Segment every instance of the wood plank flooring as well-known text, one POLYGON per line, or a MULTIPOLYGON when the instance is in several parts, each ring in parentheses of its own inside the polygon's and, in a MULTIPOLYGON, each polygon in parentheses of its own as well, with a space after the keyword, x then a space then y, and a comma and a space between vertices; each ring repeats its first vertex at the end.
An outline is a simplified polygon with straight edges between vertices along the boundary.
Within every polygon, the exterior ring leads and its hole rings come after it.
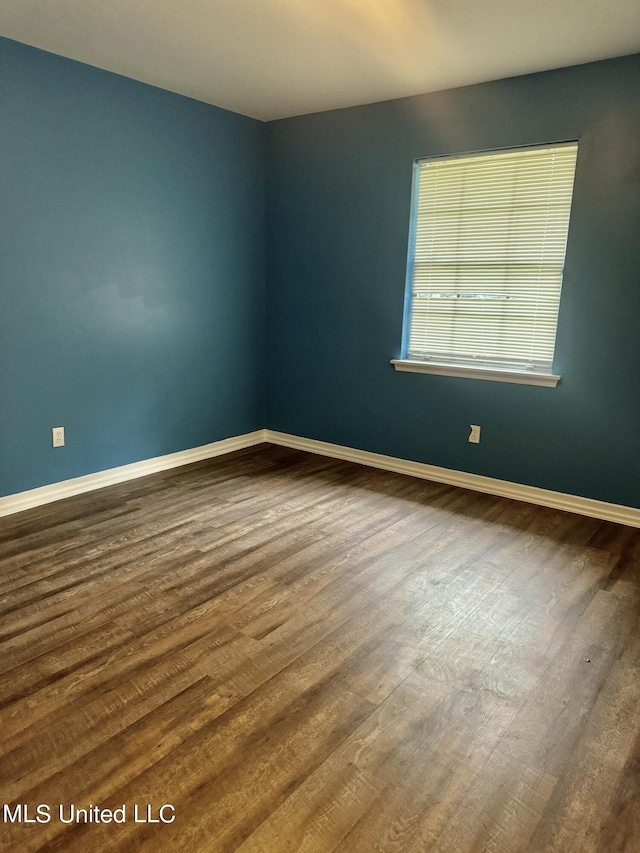
POLYGON ((244 853, 422 853, 640 851, 640 532, 630 528, 266 445, 0 519, 0 808, 1 851, 240 851, 244 853), (125 809, 123 823, 69 820, 71 809, 125 809), (134 822, 158 815, 162 805, 167 823, 134 822))

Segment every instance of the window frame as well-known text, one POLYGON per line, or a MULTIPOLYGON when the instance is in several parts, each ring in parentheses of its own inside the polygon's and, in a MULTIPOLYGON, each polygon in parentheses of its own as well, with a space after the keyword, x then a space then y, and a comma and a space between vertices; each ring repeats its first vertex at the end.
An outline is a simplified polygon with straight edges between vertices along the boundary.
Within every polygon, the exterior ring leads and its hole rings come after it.
MULTIPOLYGON (((460 160, 494 154, 531 151, 564 146, 579 145, 578 138, 523 146, 512 146, 416 158, 413 163, 412 189, 410 211, 410 224, 407 257, 401 347, 401 357, 392 359, 391 363, 396 371, 428 374, 550 387, 556 387, 562 376, 553 372, 539 372, 531 370, 521 370, 495 365, 462 363, 456 364, 452 361, 419 360, 407 357, 411 327, 418 223, 418 204, 420 192, 421 167, 422 163, 446 160, 460 160)), ((567 231, 567 247, 570 232, 575 190, 575 176, 577 172, 577 153, 576 149, 576 168, 572 190, 567 231)), ((556 334, 558 329, 563 286, 563 280, 558 303, 558 318, 556 322, 556 334)), ((554 346, 553 361, 555 361, 557 337, 554 346)))

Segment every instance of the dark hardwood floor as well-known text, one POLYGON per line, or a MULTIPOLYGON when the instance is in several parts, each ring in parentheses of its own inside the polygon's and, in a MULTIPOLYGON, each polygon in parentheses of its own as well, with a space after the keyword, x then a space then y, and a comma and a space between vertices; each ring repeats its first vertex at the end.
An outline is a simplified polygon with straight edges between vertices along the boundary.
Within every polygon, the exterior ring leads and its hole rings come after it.
POLYGON ((640 530, 279 448, 262 446, 0 519, 0 788, 5 809, 0 831, 2 851, 239 851, 251 853, 558 851, 640 851, 640 530), (71 808, 125 809, 125 823, 60 822, 59 805, 68 821, 71 808), (38 805, 50 807, 50 822, 33 822, 38 805), (135 823, 134 818, 158 817, 162 805, 168 823, 135 823))

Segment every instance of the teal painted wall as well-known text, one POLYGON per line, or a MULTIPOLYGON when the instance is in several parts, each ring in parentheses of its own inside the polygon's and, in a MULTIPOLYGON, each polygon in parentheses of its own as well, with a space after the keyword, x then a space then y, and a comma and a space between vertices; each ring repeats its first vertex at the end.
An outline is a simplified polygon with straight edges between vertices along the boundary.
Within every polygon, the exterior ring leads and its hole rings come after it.
POLYGON ((640 55, 406 99, 273 122, 267 126, 268 336, 268 426, 277 430, 385 454, 631 506, 640 507, 640 191, 640 55), (564 376, 557 389, 394 372, 388 361, 400 355, 411 188, 412 162, 419 157, 542 143, 579 138, 580 146, 554 367, 564 376), (470 422, 482 425, 482 442, 478 447, 467 442, 470 422))
POLYGON ((639 507, 640 459, 635 442, 640 429, 640 55, 446 92, 264 124, 4 39, 0 43, 0 496, 247 432, 263 426, 349 446, 639 507), (388 360, 400 354, 412 167, 416 157, 571 139, 581 140, 557 346, 556 368, 564 377, 557 390, 394 372, 388 360), (67 447, 51 449, 50 428, 65 425, 67 447), (481 446, 467 444, 469 422, 483 425, 481 446))
POLYGON ((0 496, 213 441, 263 427, 265 417, 264 328, 264 127, 263 123, 0 38, 0 496), (51 448, 51 426, 66 426, 66 447, 51 448))

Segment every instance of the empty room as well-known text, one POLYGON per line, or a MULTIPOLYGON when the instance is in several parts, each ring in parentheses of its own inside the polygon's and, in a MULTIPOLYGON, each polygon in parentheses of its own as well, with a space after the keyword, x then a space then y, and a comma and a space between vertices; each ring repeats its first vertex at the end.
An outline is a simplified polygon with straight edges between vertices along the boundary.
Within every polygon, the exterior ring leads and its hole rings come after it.
POLYGON ((640 5, 636 0, 485 0, 2 0, 0 15, 0 851, 284 853, 634 853, 640 850, 640 5))

